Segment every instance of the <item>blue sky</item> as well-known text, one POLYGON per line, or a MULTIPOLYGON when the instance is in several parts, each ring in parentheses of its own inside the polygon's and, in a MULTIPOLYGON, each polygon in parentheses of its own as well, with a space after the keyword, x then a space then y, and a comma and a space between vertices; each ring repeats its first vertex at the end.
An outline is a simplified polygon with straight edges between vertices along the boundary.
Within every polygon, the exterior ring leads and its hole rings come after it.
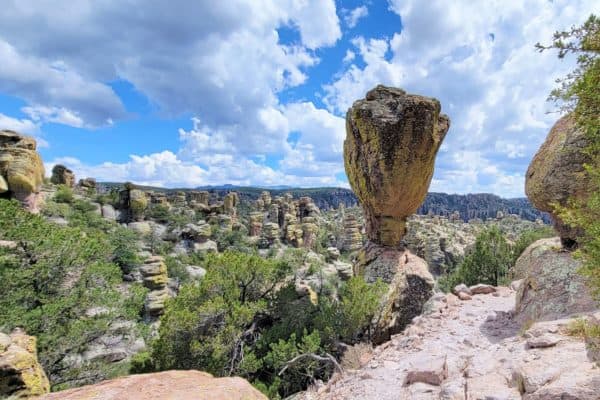
POLYGON ((550 40, 553 31, 581 23, 591 12, 600 13, 596 0, 451 1, 383 0, 234 0, 226 2, 137 0, 113 1, 4 0, 0 19, 0 129, 13 129, 37 137, 48 172, 56 162, 72 167, 77 176, 171 187, 191 187, 209 184, 320 186, 348 186, 342 163, 346 108, 380 82, 439 99, 453 123, 439 154, 431 190, 453 193, 491 192, 506 197, 523 196, 524 175, 529 162, 558 115, 547 113, 554 108, 545 101, 556 80, 573 68, 573 60, 557 60, 554 53, 537 54, 533 44, 550 40))

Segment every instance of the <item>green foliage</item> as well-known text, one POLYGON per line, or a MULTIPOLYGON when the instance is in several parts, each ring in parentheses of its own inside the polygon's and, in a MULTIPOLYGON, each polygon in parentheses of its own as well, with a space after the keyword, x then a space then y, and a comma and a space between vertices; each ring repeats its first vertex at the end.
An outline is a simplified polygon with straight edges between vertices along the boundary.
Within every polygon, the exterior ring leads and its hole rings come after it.
POLYGON ((161 204, 156 204, 151 206, 149 213, 149 217, 158 222, 164 223, 168 223, 170 220, 170 211, 168 206, 161 204))
POLYGON ((331 373, 332 363, 303 357, 288 367, 283 374, 279 374, 284 365, 297 356, 307 353, 323 356, 336 351, 339 340, 350 342, 358 341, 376 310, 385 287, 381 282, 370 286, 359 278, 353 278, 339 289, 338 300, 319 295, 319 304, 313 304, 306 298, 299 299, 293 284, 285 284, 293 269, 295 258, 302 258, 303 251, 291 251, 285 260, 265 259, 255 254, 227 251, 222 254, 207 254, 203 260, 195 260, 194 264, 203 266, 208 272, 200 283, 183 285, 177 298, 169 301, 161 321, 159 338, 152 344, 151 361, 145 359, 140 370, 150 365, 157 369, 200 369, 222 377, 233 374, 246 377, 272 398, 284 397, 303 389, 315 379, 326 379, 331 373))
POLYGON ((255 246, 250 246, 247 241, 248 231, 240 230, 231 230, 215 229, 214 232, 213 237, 217 245, 219 251, 222 252, 227 250, 240 252, 251 253, 256 250, 255 246))
POLYGON ((71 188, 65 185, 60 185, 57 190, 53 198, 53 200, 57 203, 72 203, 74 199, 74 197, 73 192, 71 188))
POLYGON ((137 248, 136 243, 137 237, 136 233, 126 228, 118 226, 112 229, 110 233, 110 241, 113 248, 112 255, 112 262, 119 266, 124 273, 129 273, 136 266, 140 264, 142 260, 140 260, 137 254, 137 248))
POLYGON ((577 124, 583 129, 588 140, 586 151, 591 161, 585 167, 590 183, 589 197, 582 199, 573 198, 566 207, 557 207, 564 222, 583 231, 582 237, 578 238, 579 248, 575 254, 583 260, 582 273, 589 278, 590 286, 600 300, 600 17, 591 15, 581 26, 571 28, 571 31, 555 32, 553 43, 549 46, 536 45, 541 50, 556 49, 560 59, 572 53, 577 55, 577 68, 561 81, 561 87, 552 92, 551 99, 561 102, 562 108, 572 112, 577 124))
POLYGON ((466 255, 464 259, 453 272, 449 275, 440 279, 438 283, 442 290, 450 291, 456 284, 463 283, 469 286, 480 283, 495 285, 505 284, 508 271, 513 264, 514 256, 513 250, 500 230, 497 227, 493 226, 483 231, 477 236, 475 244, 472 250, 466 255))
MULTIPOLYGON (((109 325, 117 319, 124 318, 138 320, 146 290, 140 287, 132 287, 129 295, 122 294, 117 287, 121 282, 121 269, 110 260, 114 250, 107 235, 97 230, 84 230, 78 227, 61 227, 22 210, 18 203, 0 200, 0 239, 17 241, 22 246, 16 251, 0 250, 0 330, 8 331, 18 326, 23 327, 30 334, 38 337, 39 358, 46 372, 51 376, 53 385, 60 385, 77 376, 69 376, 65 371, 65 357, 70 354, 82 352, 91 341, 106 332, 109 325), (86 313, 90 308, 105 308, 108 312, 90 316, 86 313)), ((79 371, 72 371, 71 375, 98 376, 100 372, 84 364, 79 371)))

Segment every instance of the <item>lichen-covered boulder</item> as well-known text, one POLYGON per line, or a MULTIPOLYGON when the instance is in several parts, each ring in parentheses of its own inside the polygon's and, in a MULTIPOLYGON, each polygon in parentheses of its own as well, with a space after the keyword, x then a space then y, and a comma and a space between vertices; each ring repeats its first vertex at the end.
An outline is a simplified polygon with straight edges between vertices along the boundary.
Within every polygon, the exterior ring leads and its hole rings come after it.
POLYGON ((346 118, 346 138, 344 144, 345 169, 351 186, 362 206, 365 214, 366 232, 371 241, 386 246, 398 246, 406 230, 406 218, 415 213, 425 198, 433 175, 435 156, 449 128, 449 118, 441 112, 441 106, 438 100, 422 96, 409 94, 402 90, 379 85, 367 93, 365 99, 356 101, 348 111, 346 118))
POLYGON ((23 398, 28 398, 35 396, 42 395, 50 391, 50 385, 47 377, 37 359, 36 338, 26 335, 22 330, 15 330, 10 336, 0 332, 0 397, 3 398, 7 397, 12 399, 23 398))
POLYGON ((75 176, 72 170, 69 169, 63 165, 58 164, 53 167, 52 171, 51 182, 57 185, 65 185, 72 188, 75 184, 75 176))
POLYGON ((44 179, 45 172, 43 163, 39 154, 36 150, 37 146, 35 139, 25 136, 13 131, 1 130, 0 135, 0 195, 7 196, 19 200, 28 211, 36 213, 39 212, 40 194, 40 189, 44 179))
POLYGON ((515 278, 523 280, 517 291, 515 313, 518 319, 524 322, 557 319, 571 314, 588 312, 597 309, 597 305, 593 300, 583 278, 578 272, 581 266, 581 262, 572 258, 572 254, 563 248, 559 238, 538 240, 528 247, 517 261, 515 268, 515 278))
POLYGON ((143 220, 143 216, 146 209, 148 205, 148 202, 145 194, 142 190, 134 189, 129 192, 129 204, 131 212, 131 218, 135 221, 139 221, 143 220))
POLYGON ((555 222, 555 226, 564 245, 568 248, 575 246, 577 239, 581 232, 563 223, 555 212, 555 204, 565 206, 570 198, 581 199, 586 197, 591 186, 584 169, 584 164, 590 161, 584 150, 588 144, 584 131, 577 127, 575 120, 570 114, 558 120, 549 133, 546 139, 534 157, 529 166, 526 174, 525 191, 532 204, 541 211, 550 212, 555 222))

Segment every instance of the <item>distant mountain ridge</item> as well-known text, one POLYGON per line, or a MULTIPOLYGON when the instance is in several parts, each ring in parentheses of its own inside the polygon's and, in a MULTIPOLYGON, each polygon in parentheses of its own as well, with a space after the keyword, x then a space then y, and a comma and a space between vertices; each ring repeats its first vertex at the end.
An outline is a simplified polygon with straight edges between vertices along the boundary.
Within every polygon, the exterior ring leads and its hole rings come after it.
MULTIPOLYGON (((516 198, 506 199, 493 194, 486 193, 470 194, 465 195, 430 192, 417 212, 424 215, 431 212, 435 215, 449 216, 457 210, 464 221, 476 218, 484 219, 495 218, 499 210, 505 214, 515 214, 526 220, 534 221, 540 219, 547 223, 551 222, 549 215, 534 208, 526 198, 516 198)), ((200 187, 193 189, 170 189, 146 186, 138 186, 142 189, 167 192, 176 191, 205 190, 216 196, 221 197, 231 191, 235 191, 240 195, 240 199, 246 201, 252 201, 257 199, 262 191, 268 190, 273 197, 289 193, 295 197, 310 196, 318 207, 323 210, 336 209, 341 203, 346 207, 353 207, 358 205, 358 200, 350 189, 332 187, 312 188, 296 188, 284 186, 262 187, 253 187, 237 186, 229 185, 207 186, 200 187)), ((105 182, 99 185, 109 188, 121 185, 121 183, 105 182)))

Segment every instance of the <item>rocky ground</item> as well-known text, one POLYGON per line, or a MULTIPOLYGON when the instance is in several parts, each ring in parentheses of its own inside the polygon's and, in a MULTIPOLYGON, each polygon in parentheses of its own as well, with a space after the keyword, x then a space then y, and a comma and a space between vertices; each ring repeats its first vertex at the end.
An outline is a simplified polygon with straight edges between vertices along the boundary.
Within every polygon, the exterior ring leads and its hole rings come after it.
POLYGON ((505 400, 519 399, 536 400, 569 399, 600 400, 600 368, 589 359, 583 340, 566 334, 567 328, 573 319, 564 319, 541 322, 522 327, 513 317, 515 291, 502 286, 492 293, 473 295, 471 300, 462 301, 453 295, 437 295, 424 315, 416 318, 407 330, 363 357, 361 369, 348 371, 335 377, 327 384, 303 394, 304 400, 329 399, 378 399, 505 400))

